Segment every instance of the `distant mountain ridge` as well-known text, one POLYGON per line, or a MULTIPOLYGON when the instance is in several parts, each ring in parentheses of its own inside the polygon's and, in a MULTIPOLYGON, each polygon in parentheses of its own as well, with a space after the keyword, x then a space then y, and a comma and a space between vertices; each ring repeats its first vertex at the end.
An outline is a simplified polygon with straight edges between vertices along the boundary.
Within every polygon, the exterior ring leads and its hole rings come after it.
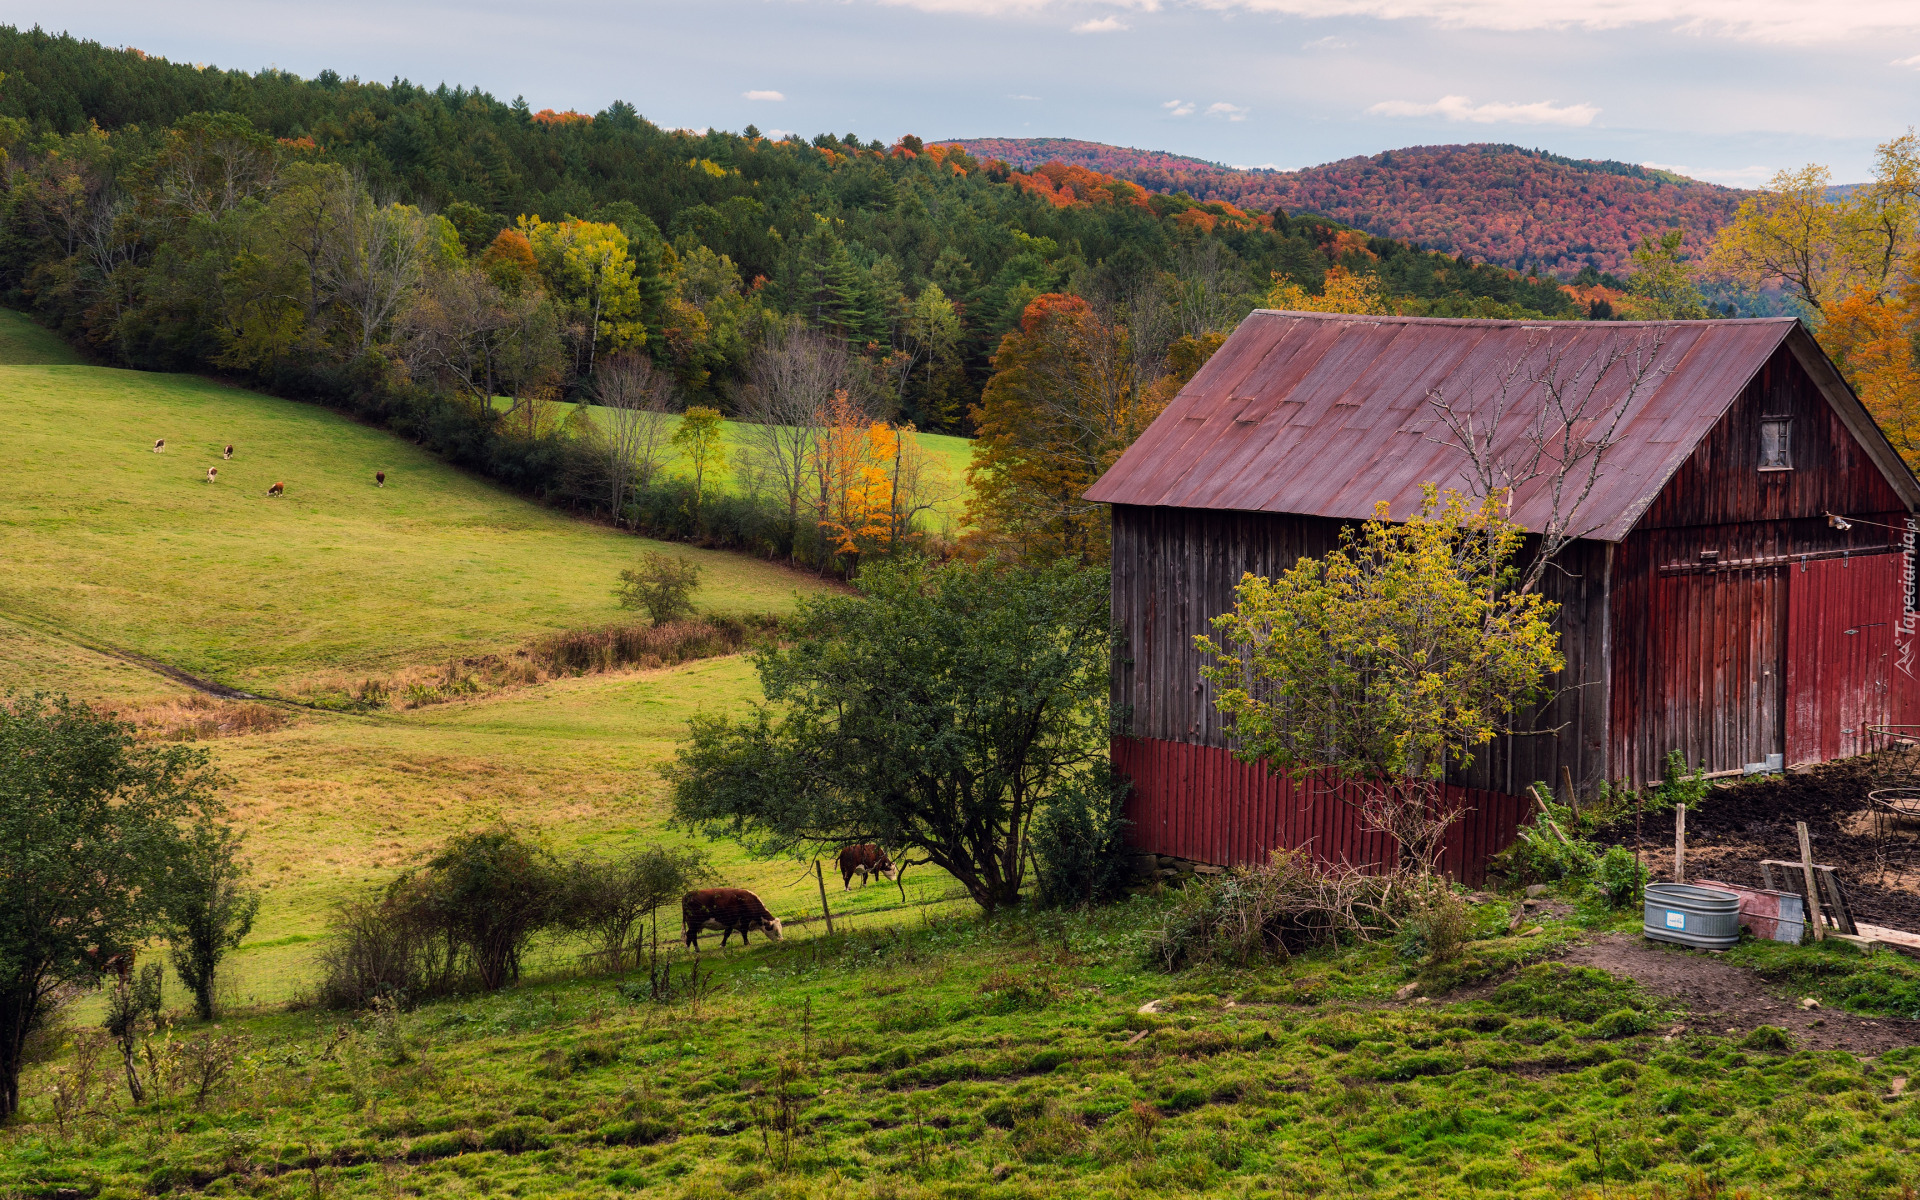
POLYGON ((1642 236, 1682 226, 1690 250, 1697 254, 1751 192, 1693 180, 1668 171, 1606 160, 1580 160, 1504 143, 1408 147, 1295 171, 1240 170, 1193 158, 1068 139, 983 139, 957 140, 973 156, 1026 167, 1057 161, 1090 167, 1161 193, 1185 191, 1196 199, 1225 201, 1247 210, 1319 213, 1365 231, 1516 269, 1536 264, 1565 278, 1588 264, 1601 271, 1623 272, 1630 267, 1630 252, 1642 236))

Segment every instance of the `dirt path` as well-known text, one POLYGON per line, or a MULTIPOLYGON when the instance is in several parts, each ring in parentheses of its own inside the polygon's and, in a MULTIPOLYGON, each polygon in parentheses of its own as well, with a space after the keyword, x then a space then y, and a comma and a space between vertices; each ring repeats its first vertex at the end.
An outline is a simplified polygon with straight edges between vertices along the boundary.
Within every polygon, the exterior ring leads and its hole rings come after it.
POLYGON ((1762 1024, 1787 1030, 1799 1047, 1820 1050, 1843 1050, 1867 1056, 1920 1043, 1920 1021, 1860 1017, 1830 1008, 1802 1010, 1796 997, 1770 995, 1765 984, 1754 972, 1728 964, 1711 954, 1662 945, 1631 934, 1606 934, 1573 947, 1561 960, 1569 964, 1595 967, 1634 979, 1654 994, 1683 1002, 1690 1013, 1684 1024, 1692 1032, 1743 1035, 1762 1024))

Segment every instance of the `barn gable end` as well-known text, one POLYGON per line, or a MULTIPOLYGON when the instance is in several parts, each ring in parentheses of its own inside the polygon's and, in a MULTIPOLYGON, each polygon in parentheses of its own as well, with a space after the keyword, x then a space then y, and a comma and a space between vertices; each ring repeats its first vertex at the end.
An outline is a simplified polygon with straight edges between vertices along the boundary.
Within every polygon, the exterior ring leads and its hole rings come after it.
MULTIPOLYGON (((1160 852, 1232 863, 1287 845, 1354 862, 1382 861, 1380 840, 1355 824, 1337 788, 1283 782, 1233 758, 1194 648, 1247 571, 1270 577, 1337 544, 1340 528, 1367 517, 1381 500, 1399 517, 1416 505, 1421 485, 1461 483, 1461 455, 1442 434, 1429 395, 1485 401, 1487 379, 1525 357, 1601 362, 1615 345, 1659 346, 1662 371, 1630 406, 1580 524, 1588 537, 1569 546, 1542 584, 1556 603, 1566 669, 1553 683, 1556 697, 1512 736, 1485 748, 1451 786, 1469 812, 1447 848, 1447 868, 1474 880, 1527 814, 1521 795, 1536 780, 1589 792, 1603 780, 1646 783, 1671 749, 1714 772, 1780 755, 1795 761, 1857 751, 1867 722, 1920 719, 1920 652, 1886 617, 1900 587, 1896 529, 1920 503, 1920 486, 1806 333, 1787 320, 1557 326, 1262 312, 1250 316, 1159 419, 1086 495, 1111 506, 1114 527, 1113 616, 1124 640, 1112 673, 1114 707, 1129 735, 1115 742, 1115 762, 1134 777, 1135 842, 1160 852), (1792 470, 1759 471, 1761 421, 1790 422, 1792 470), (1846 530, 1827 520, 1828 512, 1855 519, 1846 530)), ((1514 519, 1537 526, 1546 500, 1538 485, 1515 495, 1514 519)), ((1515 414, 1539 399, 1522 388, 1515 414)))

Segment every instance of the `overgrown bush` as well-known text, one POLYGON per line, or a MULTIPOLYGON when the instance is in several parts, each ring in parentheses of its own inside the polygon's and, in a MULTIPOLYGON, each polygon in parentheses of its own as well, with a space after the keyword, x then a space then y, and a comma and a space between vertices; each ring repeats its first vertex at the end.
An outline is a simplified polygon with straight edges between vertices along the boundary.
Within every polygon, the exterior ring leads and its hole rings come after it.
POLYGON ((1037 899, 1045 907, 1066 907, 1100 903, 1122 895, 1130 877, 1124 806, 1128 786, 1103 763, 1083 781, 1062 789, 1038 815, 1030 844, 1038 864, 1037 899))
POLYGON ((698 584, 702 572, 699 566, 681 556, 649 550, 642 552, 638 566, 620 571, 615 594, 622 607, 644 611, 655 625, 661 625, 692 614, 692 595, 698 584))
POLYGON ((316 999, 328 1007, 364 1007, 380 996, 408 1000, 451 992, 470 980, 491 991, 518 978, 522 953, 531 936, 554 921, 561 879, 550 855, 510 827, 458 834, 418 870, 401 875, 379 897, 351 899, 335 910, 327 943, 321 951, 322 979, 316 999))
POLYGON ((662 906, 715 877, 704 852, 696 848, 674 849, 652 846, 610 859, 577 857, 564 866, 560 887, 559 926, 587 938, 594 948, 592 954, 603 970, 620 971, 630 965, 642 942, 637 927, 662 906))
POLYGON ((584 674, 613 670, 629 666, 652 667, 667 666, 694 659, 736 653, 746 648, 755 635, 777 627, 777 619, 770 616, 746 618, 730 616, 709 616, 702 619, 564 632, 537 645, 533 657, 554 674, 584 674))
POLYGON ((1623 846, 1610 846, 1598 859, 1594 871, 1594 885, 1613 908, 1624 908, 1640 900, 1645 883, 1645 870, 1632 851, 1623 846))
POLYGON ((1236 868, 1213 883, 1189 887, 1147 943, 1151 965, 1170 971, 1204 963, 1244 965, 1270 957, 1285 957, 1311 947, 1335 943, 1343 936, 1365 937, 1396 926, 1393 897, 1407 894, 1406 880, 1400 875, 1368 875, 1348 866, 1321 863, 1298 851, 1276 851, 1265 865, 1236 868))
POLYGON ((560 882, 556 866, 546 849, 510 827, 458 834, 428 861, 422 876, 429 903, 447 935, 463 949, 482 989, 495 990, 519 979, 523 951, 535 932, 552 923, 559 912, 560 882))
POLYGON ((1424 959, 1431 966, 1446 963, 1458 957, 1469 939, 1473 925, 1472 912, 1464 900, 1446 882, 1435 879, 1418 892, 1401 927, 1401 953, 1403 957, 1424 959))
POLYGON ((315 998, 323 1007, 368 1008, 378 1003, 405 1004, 474 987, 493 991, 518 979, 527 945, 542 931, 561 931, 586 938, 603 969, 621 971, 634 963, 640 923, 662 905, 712 877, 701 851, 648 848, 608 860, 578 857, 562 865, 535 842, 508 826, 457 834, 417 869, 407 872, 376 895, 353 898, 335 909, 320 957, 322 975, 315 998))

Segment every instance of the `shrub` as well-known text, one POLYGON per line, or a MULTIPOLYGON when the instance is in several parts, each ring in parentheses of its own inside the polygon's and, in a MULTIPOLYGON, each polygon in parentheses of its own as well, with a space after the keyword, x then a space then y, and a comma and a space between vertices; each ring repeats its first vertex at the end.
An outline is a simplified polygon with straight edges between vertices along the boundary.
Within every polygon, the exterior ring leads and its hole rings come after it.
POLYGON ((1038 816, 1030 843, 1037 863, 1037 897, 1042 906, 1063 907, 1094 904, 1120 897, 1129 881, 1129 850, 1125 841, 1124 801, 1129 785, 1115 777, 1106 763, 1099 763, 1089 776, 1060 789, 1038 816))
POLYGON ((557 924, 591 942, 602 969, 615 972, 626 969, 640 947, 635 928, 662 906, 683 895, 695 885, 714 878, 704 853, 696 848, 676 849, 649 847, 610 859, 579 857, 568 862, 562 871, 557 902, 557 924))
POLYGON ((1640 899, 1645 881, 1645 870, 1633 853, 1622 846, 1610 846, 1598 860, 1594 872, 1594 884, 1613 908, 1629 907, 1640 899))
POLYGON ((482 987, 492 991, 519 977, 520 957, 530 937, 555 921, 560 884, 558 872, 546 852, 508 827, 456 835, 420 869, 399 877, 377 897, 352 898, 334 911, 327 943, 321 950, 322 978, 316 1000, 327 1007, 365 1007, 381 996, 405 1000, 451 992, 470 976, 482 987))
POLYGON ((1434 880, 1415 902, 1410 918, 1402 927, 1401 953, 1405 957, 1423 957, 1433 966, 1457 959, 1472 933, 1472 913, 1464 901, 1446 884, 1434 880))
POLYGON ((645 611, 654 624, 659 625, 693 613, 692 596, 702 572, 696 564, 679 556, 650 550, 642 553, 638 567, 621 571, 615 593, 622 607, 645 611))
POLYGON ((1168 972, 1204 962, 1244 965, 1274 955, 1285 957, 1309 947, 1332 944, 1344 934, 1365 936, 1392 923, 1386 900, 1395 888, 1404 895, 1404 878, 1388 875, 1368 875, 1346 866, 1319 863, 1301 852, 1277 852, 1262 866, 1236 868, 1217 882, 1187 889, 1159 928, 1147 939, 1150 963, 1168 972))
POLYGON ((457 835, 426 864, 423 880, 435 916, 449 939, 462 947, 483 989, 496 990, 519 978, 521 954, 532 935, 555 919, 560 881, 547 852, 509 827, 502 827, 457 835))

